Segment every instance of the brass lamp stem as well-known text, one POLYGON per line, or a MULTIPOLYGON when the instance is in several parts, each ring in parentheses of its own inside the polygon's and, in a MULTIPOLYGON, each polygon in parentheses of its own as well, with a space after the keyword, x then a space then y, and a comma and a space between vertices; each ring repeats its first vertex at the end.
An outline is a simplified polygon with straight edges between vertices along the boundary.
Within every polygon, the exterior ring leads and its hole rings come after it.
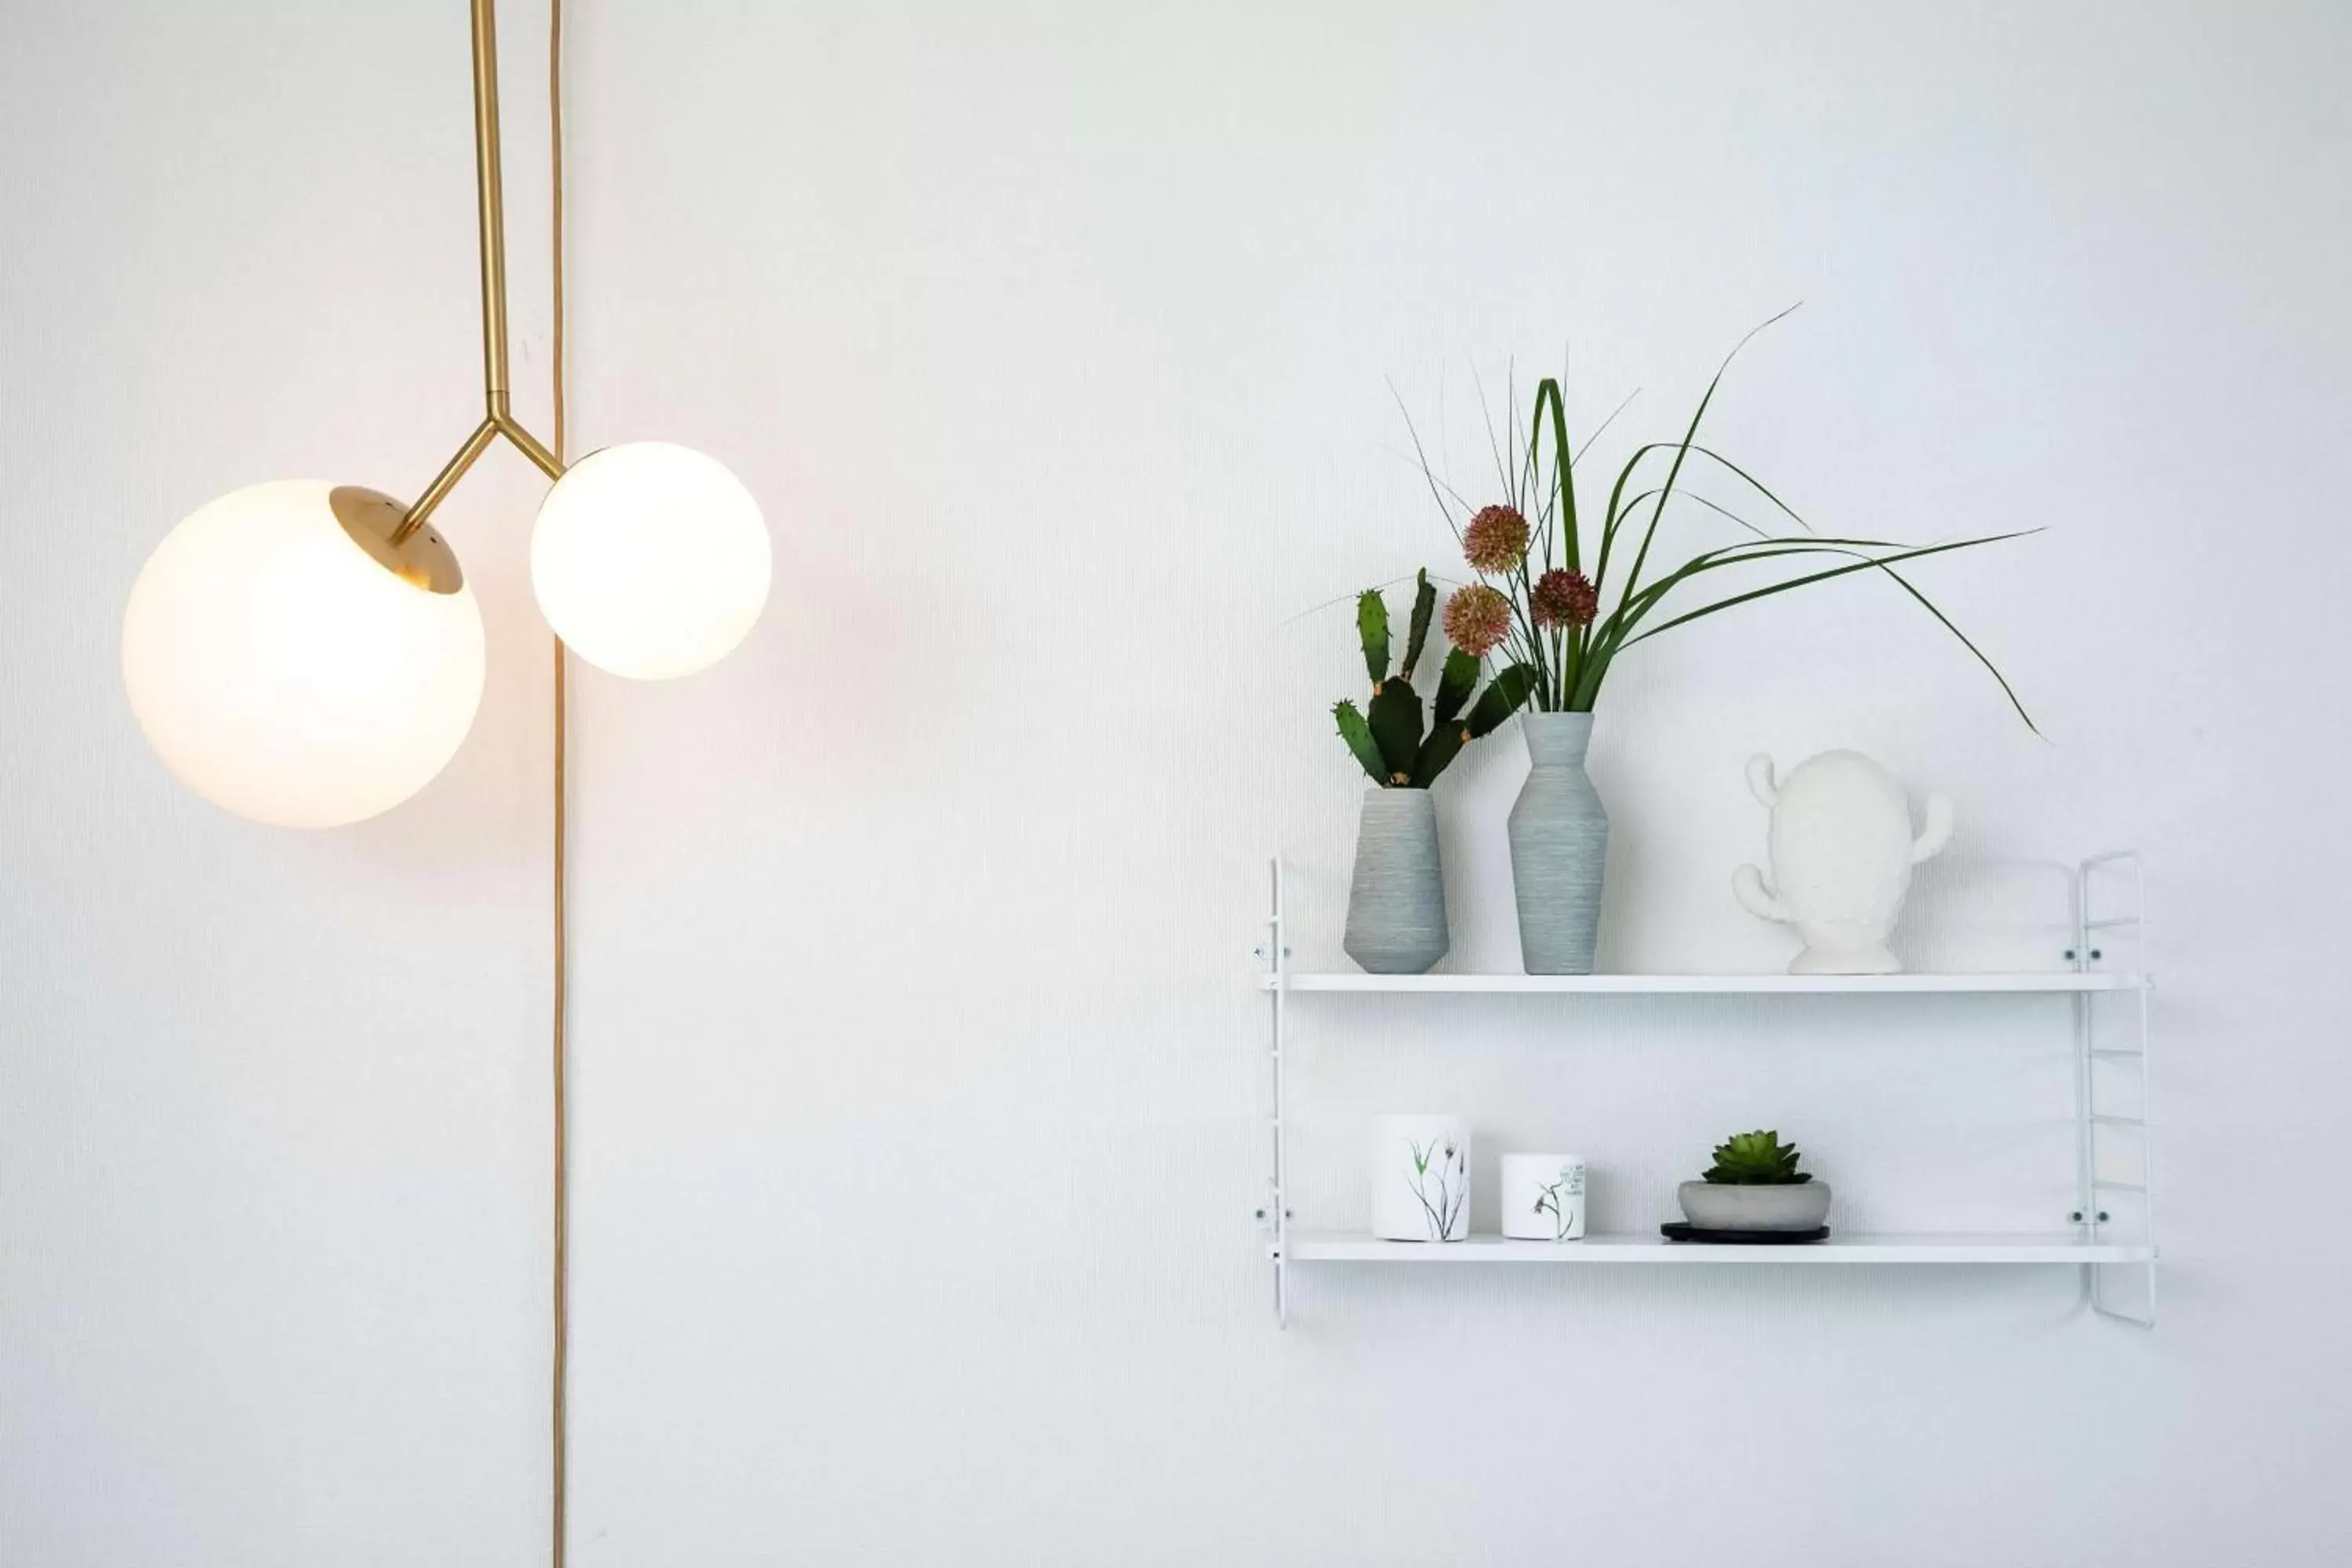
POLYGON ((471 0, 471 37, 478 186, 478 213, 483 323, 484 384, 488 416, 494 420, 504 412, 508 388, 508 362, 501 145, 499 129, 494 0, 471 0))
POLYGON ((503 437, 552 480, 566 471, 563 462, 514 417, 509 407, 505 237, 501 146, 499 113, 494 0, 470 0, 481 287, 485 416, 404 516, 388 542, 395 547, 406 542, 423 524, 495 437, 503 437))

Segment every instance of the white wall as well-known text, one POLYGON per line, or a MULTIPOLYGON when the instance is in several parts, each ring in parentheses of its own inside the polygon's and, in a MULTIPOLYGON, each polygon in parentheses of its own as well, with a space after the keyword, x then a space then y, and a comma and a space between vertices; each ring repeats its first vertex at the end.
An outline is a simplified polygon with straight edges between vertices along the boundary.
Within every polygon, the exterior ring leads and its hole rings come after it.
MULTIPOLYGON (((576 1552, 578 1563, 1196 1563, 2319 1564, 2346 1559, 2347 1269, 2327 1229, 2346 1112, 2345 423, 2352 415, 2352 26, 2335 6, 791 6, 578 3, 571 26, 578 442, 657 434, 719 453, 766 501, 779 549, 770 615, 733 662, 660 689, 583 677, 578 700, 576 1552), (2020 684, 2051 738, 2034 740, 1932 625, 1867 584, 1726 617, 1654 645, 1607 693, 1593 764, 1618 826, 1608 949, 1622 966, 1770 968, 1787 948, 1729 903, 1725 873, 1760 842, 1739 760, 1855 741, 1960 802, 1964 861, 2034 863, 2136 842, 2158 877, 2167 1251, 2163 1327, 2152 1337, 2083 1317, 2060 1271, 1514 1271, 1511 1278, 1317 1274, 1277 1335, 1255 1232, 1267 1106, 1248 952, 1276 844, 1297 858, 1308 959, 1333 947, 1357 789, 1321 710, 1357 684, 1337 596, 1445 556, 1385 381, 1442 437, 1457 480, 1481 474, 1473 386, 1579 353, 1573 412, 1587 424, 1638 385, 1629 432, 1669 426, 1739 331, 1801 297, 1732 379, 1717 436, 1825 524, 1913 536, 2046 523, 2043 537, 1921 573, 2020 684)), ((524 583, 532 477, 501 455, 446 514, 485 599, 495 672, 477 731, 444 778, 385 820, 312 837, 236 823, 175 789, 133 731, 114 669, 119 609, 139 563, 176 517, 234 484, 296 473, 414 489, 469 420, 477 351, 462 7, 9 6, 0 92, 0 1559, 14 1568, 530 1563, 543 1552, 546 646, 524 583)), ((1296 1100, 1303 1217, 1356 1221, 1363 1114, 1454 1106, 1502 1144, 1573 1141, 1597 1161, 1603 1223, 1650 1225, 1715 1134, 1759 1122, 1799 1133, 1855 1223, 2047 1226, 2066 1203, 2063 1011, 1822 1002, 1337 1005, 1302 1020, 1296 1100)), ((1444 785, 1463 960, 1511 963, 1499 821, 1524 764, 1506 734, 1444 785)), ((522 5, 508 20, 520 380, 541 406, 541 26, 522 5)), ((2025 916, 1962 866, 1926 889, 1926 920, 2025 916)))

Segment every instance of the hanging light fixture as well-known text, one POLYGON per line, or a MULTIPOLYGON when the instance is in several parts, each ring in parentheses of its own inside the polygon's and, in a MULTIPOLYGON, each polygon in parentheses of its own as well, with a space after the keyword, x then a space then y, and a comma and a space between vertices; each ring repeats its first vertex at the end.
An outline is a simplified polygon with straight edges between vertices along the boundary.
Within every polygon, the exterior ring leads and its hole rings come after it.
POLYGON ((472 23, 486 413, 436 477, 412 503, 361 487, 295 480, 252 486, 219 498, 180 522, 151 555, 131 593, 122 630, 122 669, 133 713, 152 748, 188 788, 237 815, 283 826, 333 826, 375 816, 415 795, 449 762, 471 725, 484 686, 484 634, 479 612, 454 552, 427 521, 481 453, 502 437, 554 480, 535 524, 530 559, 535 595, 551 626, 583 658, 615 675, 649 679, 688 675, 725 657, 756 623, 768 594, 772 561, 765 524, 750 492, 713 458, 668 443, 627 443, 591 453, 570 469, 510 413, 495 33, 491 0, 472 0, 472 23))
POLYGON ((426 520, 487 447, 504 437, 553 480, 534 530, 530 560, 536 594, 559 640, 552 672, 551 1563, 564 1568, 568 1546, 569 1230, 568 647, 604 669, 642 679, 684 675, 723 658, 756 623, 768 593, 771 562, 766 529, 751 495, 718 462, 679 446, 636 442, 593 452, 566 470, 562 0, 549 0, 552 394, 551 445, 540 442, 509 411, 494 0, 470 0, 482 293, 485 415, 414 503, 363 488, 294 480, 247 487, 202 508, 173 529, 143 566, 125 609, 123 676, 137 721, 170 769, 198 794, 242 816, 281 826, 324 826, 360 820, 398 805, 436 776, 463 742, 484 689, 482 619, 452 551, 426 520))

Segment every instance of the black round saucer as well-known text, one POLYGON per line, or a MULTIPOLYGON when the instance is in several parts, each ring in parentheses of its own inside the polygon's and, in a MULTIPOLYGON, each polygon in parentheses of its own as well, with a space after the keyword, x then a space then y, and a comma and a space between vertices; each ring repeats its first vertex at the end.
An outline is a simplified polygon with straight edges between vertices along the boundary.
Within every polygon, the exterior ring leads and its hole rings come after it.
POLYGON ((1661 1226, 1662 1234, 1671 1241, 1719 1244, 1772 1246, 1800 1245, 1822 1240, 1831 1234, 1826 1225, 1808 1230, 1706 1229, 1684 1222, 1670 1222, 1661 1226))

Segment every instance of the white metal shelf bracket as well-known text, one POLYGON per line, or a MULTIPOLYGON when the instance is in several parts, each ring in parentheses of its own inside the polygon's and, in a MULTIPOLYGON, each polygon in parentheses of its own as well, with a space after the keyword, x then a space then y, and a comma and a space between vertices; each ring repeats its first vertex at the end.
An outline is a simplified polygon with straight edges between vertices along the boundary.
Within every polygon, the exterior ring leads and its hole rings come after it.
POLYGON ((1274 1271, 1274 1303, 1278 1328, 1286 1328, 1289 1296, 1289 1222, 1291 1218, 1286 1180, 1286 1122, 1284 1095, 1284 1046, 1289 955, 1284 863, 1278 856, 1269 861, 1271 902, 1265 944, 1259 951, 1274 981, 1269 989, 1269 1063, 1272 1139, 1269 1199, 1256 1215, 1261 1226, 1269 1233, 1268 1254, 1274 1271))
POLYGON ((2149 939, 2143 862, 2135 850, 2093 856, 2077 865, 2074 900, 2074 945, 2065 955, 2081 973, 2105 962, 2106 931, 2123 933, 2132 945, 2131 970, 2142 982, 2127 991, 2074 995, 2077 1159, 2076 1208, 2070 1217, 2087 1243, 2109 1240, 2109 1226, 2122 1227, 2148 1250, 2147 1261, 2118 1264, 2086 1263, 2082 1266, 2083 1300, 2098 1314, 2145 1328, 2155 1327, 2157 1302, 2157 1247, 2151 1129, 2149 939), (2138 1102, 2128 1114, 2101 1110, 2102 1062, 2135 1065, 2138 1102), (2122 1047, 2097 1044, 2095 1004, 2105 995, 2122 999, 2130 1042, 2122 1047), (2111 1294, 2109 1269, 2143 1270, 2139 1301, 2118 1303, 2111 1294), (2105 1156, 2116 1152, 2136 1157, 2136 1180, 2107 1176, 2105 1156), (2126 883, 2131 899, 2127 912, 2112 912, 2102 901, 2114 897, 2116 882, 2126 883))

